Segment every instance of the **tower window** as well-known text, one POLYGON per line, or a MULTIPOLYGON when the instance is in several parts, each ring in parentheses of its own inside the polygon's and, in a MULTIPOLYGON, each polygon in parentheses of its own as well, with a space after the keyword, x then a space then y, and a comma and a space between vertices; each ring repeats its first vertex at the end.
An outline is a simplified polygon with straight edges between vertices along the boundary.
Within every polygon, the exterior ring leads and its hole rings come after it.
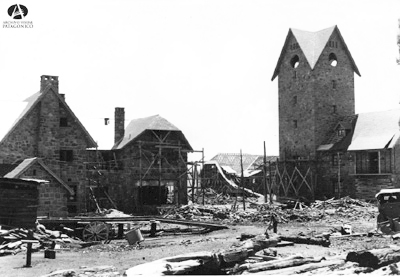
POLYGON ((293 99, 293 103, 292 101, 293 105, 295 105, 297 104, 297 96, 294 96, 293 99))
POLYGON ((292 67, 296 69, 299 65, 299 57, 300 56, 296 55, 291 59, 290 63, 292 67))
POLYGON ((296 128, 298 127, 298 123, 297 120, 293 120, 293 127, 296 128))
POLYGON ((65 117, 61 117, 60 120, 60 127, 68 127, 68 119, 65 117))
POLYGON ((337 113, 337 106, 336 105, 332 105, 332 111, 333 113, 337 113))
POLYGON ((338 62, 337 59, 336 55, 334 53, 330 53, 332 54, 329 54, 329 62, 331 66, 336 67, 338 62))
POLYGON ((60 161, 64 161, 69 162, 73 161, 73 151, 71 150, 60 150, 60 161))
POLYGON ((337 88, 337 84, 336 80, 332 80, 332 88, 335 89, 337 88))

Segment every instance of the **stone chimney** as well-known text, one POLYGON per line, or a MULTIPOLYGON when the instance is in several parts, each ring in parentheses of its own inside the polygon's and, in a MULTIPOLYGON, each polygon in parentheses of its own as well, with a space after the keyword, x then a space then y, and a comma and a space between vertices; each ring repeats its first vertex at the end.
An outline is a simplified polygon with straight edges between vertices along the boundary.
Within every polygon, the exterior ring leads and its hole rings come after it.
POLYGON ((40 89, 41 93, 48 85, 51 85, 55 91, 56 92, 58 93, 59 82, 58 81, 58 76, 42 75, 41 78, 41 84, 40 89))
POLYGON ((116 107, 115 110, 115 128, 114 143, 116 143, 120 141, 124 136, 125 124, 125 113, 124 108, 116 107))

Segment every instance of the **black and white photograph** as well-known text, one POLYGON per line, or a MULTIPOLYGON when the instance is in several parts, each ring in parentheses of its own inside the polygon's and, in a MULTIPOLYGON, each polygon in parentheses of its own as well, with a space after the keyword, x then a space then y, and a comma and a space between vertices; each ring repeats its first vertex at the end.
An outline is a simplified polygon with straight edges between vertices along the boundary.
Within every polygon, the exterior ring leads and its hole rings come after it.
POLYGON ((5 0, 0 3, 0 216, 0 277, 118 277, 180 275, 238 275, 371 276, 400 275, 400 0, 155 0, 15 1, 5 0))

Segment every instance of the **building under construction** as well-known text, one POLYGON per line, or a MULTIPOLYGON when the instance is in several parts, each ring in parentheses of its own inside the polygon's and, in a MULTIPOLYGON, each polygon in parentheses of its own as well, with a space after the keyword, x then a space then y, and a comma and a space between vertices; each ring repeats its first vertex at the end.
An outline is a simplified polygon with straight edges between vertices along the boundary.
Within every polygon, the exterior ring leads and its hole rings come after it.
POLYGON ((99 207, 113 207, 131 213, 156 212, 155 207, 165 204, 187 204, 187 185, 188 179, 187 154, 193 150, 183 133, 179 129, 159 115, 132 120, 124 129, 125 113, 124 108, 115 108, 115 144, 111 150, 89 150, 89 159, 87 164, 89 196, 93 199, 87 203, 93 203, 99 207))

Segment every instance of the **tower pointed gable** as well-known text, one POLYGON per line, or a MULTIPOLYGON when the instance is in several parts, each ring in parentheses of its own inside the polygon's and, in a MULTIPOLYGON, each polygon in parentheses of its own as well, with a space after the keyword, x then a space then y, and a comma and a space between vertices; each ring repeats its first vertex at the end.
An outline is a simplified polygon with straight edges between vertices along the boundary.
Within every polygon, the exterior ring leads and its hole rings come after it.
POLYGON ((304 31, 296 29, 291 29, 293 34, 296 39, 306 58, 312 70, 313 69, 317 61, 333 32, 336 27, 332 27, 316 32, 312 32, 304 31))
POLYGON ((351 62, 353 70, 357 75, 361 76, 359 71, 343 39, 337 26, 332 26, 334 27, 327 28, 317 32, 309 32, 291 28, 289 31, 285 41, 284 47, 283 47, 271 80, 273 81, 279 74, 280 67, 284 57, 289 47, 289 42, 294 38, 297 42, 307 61, 312 71, 313 70, 329 40, 335 32, 336 33, 341 43, 351 62))

